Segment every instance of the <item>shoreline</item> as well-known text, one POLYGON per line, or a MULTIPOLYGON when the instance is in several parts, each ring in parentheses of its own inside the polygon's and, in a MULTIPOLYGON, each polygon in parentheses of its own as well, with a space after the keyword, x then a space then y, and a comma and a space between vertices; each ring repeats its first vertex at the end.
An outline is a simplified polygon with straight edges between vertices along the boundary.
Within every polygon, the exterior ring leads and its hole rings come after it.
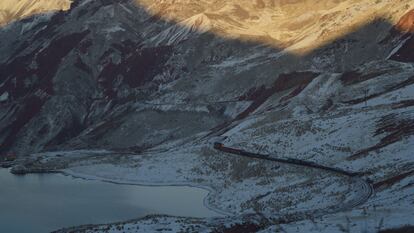
MULTIPOLYGON (((218 192, 209 186, 196 185, 191 183, 162 183, 139 181, 125 181, 114 179, 103 178, 98 176, 90 175, 74 172, 69 169, 65 169, 52 172, 45 172, 45 174, 49 173, 56 173, 61 174, 65 176, 69 176, 73 178, 83 179, 84 180, 97 181, 115 184, 118 185, 144 186, 149 187, 184 187, 201 189, 207 191, 207 195, 203 199, 203 206, 208 209, 222 216, 212 217, 210 218, 219 218, 234 217, 235 215, 219 209, 217 209, 209 205, 208 200, 207 202, 208 198, 218 192)), ((173 217, 182 217, 180 216, 170 216, 173 217)), ((195 218, 193 217, 183 217, 186 218, 195 218)), ((136 218, 131 220, 137 220, 136 218)), ((204 217, 200 219, 205 219, 204 217)))
MULTIPOLYGON (((0 167, 0 169, 5 169, 10 173, 17 176, 21 176, 33 174, 61 174, 61 175, 77 179, 82 179, 88 181, 97 181, 119 185, 124 185, 148 187, 182 187, 195 188, 207 191, 207 195, 203 199, 203 206, 209 210, 214 212, 222 216, 212 217, 210 218, 219 218, 234 217, 235 215, 219 209, 210 206, 207 199, 218 191, 208 186, 196 185, 192 183, 162 183, 139 181, 125 181, 114 179, 103 178, 98 176, 84 174, 75 172, 68 169, 57 170, 45 169, 33 170, 27 169, 25 173, 12 173, 12 166, 8 167, 0 167)), ((197 217, 182 217, 184 218, 195 218, 197 217)), ((170 216, 173 217, 181 217, 183 216, 170 216)), ((132 219, 129 221, 138 220, 136 219, 132 219)))

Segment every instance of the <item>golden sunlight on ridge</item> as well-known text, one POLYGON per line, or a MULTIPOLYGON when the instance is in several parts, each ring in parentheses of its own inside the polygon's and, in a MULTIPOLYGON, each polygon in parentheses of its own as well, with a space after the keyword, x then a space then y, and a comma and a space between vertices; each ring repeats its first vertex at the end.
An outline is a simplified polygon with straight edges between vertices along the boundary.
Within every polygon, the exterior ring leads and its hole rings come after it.
MULTIPOLYGON (((377 1, 367 0, 324 0, 320 1, 308 0, 229 0, 225 1, 217 0, 130 0, 135 2, 137 6, 146 9, 149 14, 176 24, 170 33, 179 33, 182 28, 193 31, 204 32, 209 31, 225 38, 236 39, 244 41, 258 42, 291 53, 303 56, 353 32, 377 20, 384 20, 393 25, 397 24, 398 20, 410 9, 414 7, 414 2, 410 0, 381 0, 377 1)), ((48 12, 69 9, 73 0, 1 0, 0 5, 0 26, 32 15, 48 12)))
POLYGON ((49 12, 63 10, 69 10, 72 2, 71 0, 0 0, 0 25, 4 25, 16 20, 20 19, 37 14, 49 12))
POLYGON ((173 21, 179 25, 202 31, 209 31, 226 38, 237 39, 263 43, 277 48, 284 49, 288 52, 300 55, 304 55, 351 33, 377 20, 385 20, 394 26, 402 15, 414 6, 414 2, 410 0, 383 0, 379 1, 365 0, 349 0, 345 1, 331 0, 316 1, 308 0, 231 0, 224 1, 211 0, 135 0, 138 5, 147 9, 150 14, 155 15, 168 21, 173 21))

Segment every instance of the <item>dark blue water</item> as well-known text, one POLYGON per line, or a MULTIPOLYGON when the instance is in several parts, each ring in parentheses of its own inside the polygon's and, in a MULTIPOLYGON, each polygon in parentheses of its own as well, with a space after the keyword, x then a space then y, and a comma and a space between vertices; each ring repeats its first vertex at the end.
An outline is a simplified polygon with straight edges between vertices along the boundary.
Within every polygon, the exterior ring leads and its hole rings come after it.
POLYGON ((0 169, 0 233, 37 233, 48 232, 66 227, 88 224, 108 223, 127 220, 142 217, 148 214, 165 214, 178 216, 201 217, 210 217, 219 215, 203 206, 203 199, 209 192, 198 188, 179 186, 152 187, 144 186, 122 185, 73 178, 59 174, 40 174, 21 176, 12 175, 5 169, 0 169))

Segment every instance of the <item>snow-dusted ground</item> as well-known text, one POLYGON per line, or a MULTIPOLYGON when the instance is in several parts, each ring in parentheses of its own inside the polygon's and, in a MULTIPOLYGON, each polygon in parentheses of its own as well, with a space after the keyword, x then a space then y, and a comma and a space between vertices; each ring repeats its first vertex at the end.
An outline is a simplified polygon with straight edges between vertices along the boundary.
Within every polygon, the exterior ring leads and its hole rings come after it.
POLYGON ((354 202, 364 193, 358 180, 321 170, 240 157, 215 151, 212 147, 213 138, 205 138, 206 134, 202 134, 160 147, 139 155, 113 155, 108 163, 99 158, 71 163, 64 172, 77 176, 89 178, 148 185, 192 185, 209 189, 210 193, 205 202, 208 207, 229 214, 224 225, 221 219, 181 219, 167 216, 147 218, 123 224, 104 226, 89 226, 90 231, 117 232, 145 232, 158 230, 162 232, 190 232, 190 228, 197 232, 209 232, 213 229, 229 229, 248 223, 242 216, 252 215, 266 220, 256 222, 262 232, 373 232, 413 224, 414 171, 414 138, 412 134, 414 107, 409 105, 401 108, 401 103, 414 98, 411 85, 392 88, 412 79, 412 66, 390 62, 392 69, 386 69, 384 74, 376 78, 347 86, 340 81, 341 75, 327 75, 317 78, 285 106, 275 105, 278 101, 272 98, 247 118, 233 123, 234 127, 223 134, 224 143, 233 147, 271 155, 277 157, 302 159, 333 167, 337 167, 352 172, 360 172, 362 178, 371 180, 376 192, 366 203, 361 203, 352 209, 338 208, 354 202), (370 92, 366 101, 348 102, 342 100, 357 100, 365 96, 363 89, 369 88, 375 80, 376 86, 370 92), (333 102, 329 112, 320 107, 328 98, 333 102), (401 72, 395 70, 401 65, 405 67, 401 72), (294 223, 280 223, 283 218, 294 223), (318 93, 314 97, 307 92, 318 93), (329 91, 335 85, 335 91, 329 91))
POLYGON ((230 216, 222 219, 186 219, 164 216, 152 216, 130 222, 104 226, 88 226, 89 231, 112 232, 209 232, 235 228, 242 232, 249 228, 266 232, 376 232, 383 229, 413 224, 414 116, 413 64, 387 60, 409 42, 394 35, 393 42, 387 41, 391 27, 413 4, 412 0, 354 1, 303 1, 303 5, 290 5, 293 0, 277 7, 266 1, 264 8, 255 5, 262 1, 247 1, 242 5, 230 0, 217 5, 208 0, 190 1, 165 1, 145 0, 107 3, 85 0, 72 10, 59 14, 62 19, 43 27, 50 17, 36 17, 32 22, 12 24, 0 31, 2 42, 0 57, 2 71, 9 73, 2 86, 10 89, 1 92, 1 139, 6 138, 11 151, 24 155, 33 150, 71 148, 76 151, 38 153, 18 161, 21 171, 38 172, 56 170, 80 177, 123 183, 154 185, 191 185, 211 190, 204 204, 230 216), (228 146, 278 157, 301 159, 361 174, 362 179, 371 180, 376 194, 367 201, 349 211, 339 207, 355 202, 361 194, 360 182, 346 176, 311 168, 238 157, 213 150, 212 143, 220 138, 228 146), (59 56, 56 44, 73 40, 72 36, 83 33, 86 27, 90 32, 64 56, 59 56), (36 86, 37 76, 30 76, 33 72, 41 75, 53 67, 56 71, 48 80, 55 93, 45 94, 43 82, 36 86), (29 120, 24 110, 34 105, 28 100, 39 99, 45 102, 29 120), (130 73, 146 73, 136 67, 148 68, 148 83, 134 83, 139 79, 130 73), (51 68, 48 62, 36 62, 42 51, 49 51, 47 60, 63 60, 51 68), (24 79, 22 84, 35 87, 28 90, 13 90, 13 80, 24 79), (303 71, 316 75, 302 80, 303 71), (155 60, 150 69, 146 61, 149 57, 155 60), (103 148, 107 150, 88 150, 88 148, 103 148), (16 63, 29 69, 16 68, 16 63))

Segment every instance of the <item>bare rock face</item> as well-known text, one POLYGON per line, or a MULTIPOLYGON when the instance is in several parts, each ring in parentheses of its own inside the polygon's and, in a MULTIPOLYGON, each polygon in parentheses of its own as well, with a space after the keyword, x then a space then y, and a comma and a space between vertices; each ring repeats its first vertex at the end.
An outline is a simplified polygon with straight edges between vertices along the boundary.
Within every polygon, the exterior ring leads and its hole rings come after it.
POLYGON ((410 33, 414 33, 414 10, 411 10, 404 15, 396 25, 395 28, 400 31, 403 32, 410 33))
POLYGON ((397 61, 406 62, 414 62, 414 56, 412 52, 414 48, 414 9, 406 13, 399 21, 392 30, 391 33, 399 40, 399 44, 393 52, 390 58, 397 61))
POLYGON ((63 10, 69 10, 72 0, 39 0, 35 1, 29 0, 4 0, 0 2, 0 26, 11 22, 17 20, 32 16, 38 14, 63 10))
MULTIPOLYGON (((311 75, 308 80, 297 82, 296 75, 306 72, 315 74, 348 72, 367 62, 384 61, 393 52, 392 59, 411 63, 411 55, 393 51, 400 44, 394 40, 385 40, 394 24, 403 33, 412 31, 412 11, 403 16, 412 2, 386 0, 376 3, 369 1, 277 1, 267 0, 247 1, 135 0, 97 1, 79 0, 21 1, 0 1, 0 24, 6 24, 0 30, 0 151, 24 155, 38 151, 71 148, 144 149, 215 130, 244 119, 261 108, 262 104, 276 96, 291 93, 282 100, 290 100, 298 96, 315 77, 311 75), (282 85, 290 88, 280 88, 271 85, 282 85), (285 84, 277 83, 280 78, 285 84)), ((327 103, 320 103, 329 110, 327 103)))

